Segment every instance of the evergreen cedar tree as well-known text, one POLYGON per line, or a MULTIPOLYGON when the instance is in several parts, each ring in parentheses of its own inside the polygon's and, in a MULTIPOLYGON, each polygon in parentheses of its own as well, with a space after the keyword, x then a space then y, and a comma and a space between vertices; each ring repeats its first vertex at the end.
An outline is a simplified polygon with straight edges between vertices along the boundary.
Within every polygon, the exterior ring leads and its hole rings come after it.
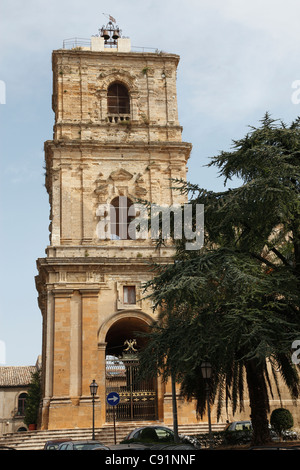
POLYGON ((257 129, 253 126, 244 138, 233 142, 232 150, 213 157, 209 166, 216 166, 226 186, 226 181, 237 177, 241 184, 237 188, 214 192, 179 180, 172 182, 180 191, 188 195, 190 205, 204 204, 205 224, 205 243, 200 251, 185 251, 185 240, 175 241, 177 250, 174 263, 166 266, 153 265, 154 278, 145 285, 145 296, 150 296, 159 315, 148 336, 148 344, 141 355, 141 367, 145 374, 159 370, 164 377, 173 376, 181 385, 181 391, 187 399, 195 398, 199 415, 205 413, 205 388, 201 373, 201 362, 209 359, 214 372, 210 384, 210 402, 215 403, 219 417, 222 403, 231 404, 233 414, 243 407, 245 383, 249 396, 253 429, 252 444, 259 445, 268 442, 270 438, 268 426, 269 398, 274 393, 269 382, 273 376, 278 394, 278 369, 293 398, 298 398, 300 389, 298 367, 292 360, 292 343, 300 337, 299 287, 300 275, 300 117, 288 126, 266 114, 257 129))

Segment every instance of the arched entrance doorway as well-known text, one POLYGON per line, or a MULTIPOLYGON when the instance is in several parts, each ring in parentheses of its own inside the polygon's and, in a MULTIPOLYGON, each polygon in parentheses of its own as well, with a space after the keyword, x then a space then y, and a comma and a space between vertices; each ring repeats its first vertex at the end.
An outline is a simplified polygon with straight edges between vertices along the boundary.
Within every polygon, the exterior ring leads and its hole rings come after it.
POLYGON ((157 379, 140 379, 139 374, 139 352, 144 346, 146 339, 139 335, 148 330, 148 324, 140 318, 127 316, 119 319, 114 322, 109 329, 106 335, 106 396, 111 392, 117 392, 120 397, 120 402, 116 407, 106 404, 106 421, 113 421, 113 414, 116 413, 116 419, 119 421, 157 420, 157 379))

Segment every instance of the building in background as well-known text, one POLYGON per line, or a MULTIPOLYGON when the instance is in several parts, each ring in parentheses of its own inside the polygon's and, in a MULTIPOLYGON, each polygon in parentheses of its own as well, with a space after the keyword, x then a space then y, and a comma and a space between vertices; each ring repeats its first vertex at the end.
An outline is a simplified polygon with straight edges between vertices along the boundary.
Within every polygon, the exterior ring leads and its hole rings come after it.
POLYGON ((27 395, 29 386, 32 380, 32 375, 41 367, 39 358, 35 366, 0 366, 0 436, 11 433, 27 431, 28 429, 24 422, 27 395))

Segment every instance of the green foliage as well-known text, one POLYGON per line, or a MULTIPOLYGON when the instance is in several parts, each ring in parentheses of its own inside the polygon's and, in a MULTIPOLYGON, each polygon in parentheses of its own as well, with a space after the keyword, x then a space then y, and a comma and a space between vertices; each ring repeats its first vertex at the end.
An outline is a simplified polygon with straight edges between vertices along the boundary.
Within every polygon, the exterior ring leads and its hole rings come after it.
POLYGON ((28 426, 31 424, 37 424, 41 394, 40 373, 41 372, 37 371, 32 374, 32 379, 31 383, 29 387, 28 394, 26 401, 26 403, 24 423, 28 426))
POLYGON ((200 444, 202 448, 207 448, 211 446, 214 448, 220 447, 231 446, 236 446, 248 444, 250 443, 252 435, 252 431, 247 429, 242 431, 216 431, 211 433, 211 435, 208 433, 199 434, 195 436, 197 440, 200 444))
POLYGON ((283 432, 292 428, 294 424, 293 419, 293 417, 289 410, 283 408, 279 408, 274 410, 273 411, 270 418, 270 423, 273 428, 278 435, 281 435, 283 432))
POLYGON ((250 443, 252 436, 252 430, 248 429, 244 429, 246 430, 230 431, 225 431, 223 435, 223 445, 242 445, 250 443))
POLYGON ((234 177, 242 179, 239 187, 216 193, 179 180, 173 182, 182 193, 189 195, 189 205, 203 204, 205 212, 205 245, 200 251, 185 251, 185 240, 176 242, 177 253, 173 264, 153 266, 154 278, 145 285, 145 291, 151 297, 154 307, 160 314, 149 335, 150 340, 141 359, 144 370, 153 371, 159 368, 164 378, 173 374, 180 383, 182 392, 188 399, 196 398, 198 413, 202 416, 205 410, 205 398, 204 382, 201 376, 201 362, 207 358, 212 364, 214 373, 211 382, 211 401, 216 402, 219 413, 223 402, 231 403, 233 412, 243 408, 245 370, 250 398, 254 440, 259 426, 261 436, 263 426, 266 440, 268 435, 267 414, 269 405, 268 398, 272 394, 270 373, 273 377, 279 394, 277 369, 279 370, 293 398, 297 398, 300 391, 298 369, 291 359, 291 345, 300 335, 300 118, 289 126, 273 120, 266 114, 259 128, 252 128, 246 137, 233 143, 233 150, 213 158, 211 165, 216 165, 225 181, 234 177))

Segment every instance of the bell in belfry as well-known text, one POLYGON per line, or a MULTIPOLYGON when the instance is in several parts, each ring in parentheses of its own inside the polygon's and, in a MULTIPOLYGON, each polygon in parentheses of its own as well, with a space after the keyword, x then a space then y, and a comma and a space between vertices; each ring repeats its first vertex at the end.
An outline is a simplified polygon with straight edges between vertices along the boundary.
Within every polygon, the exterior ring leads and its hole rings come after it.
POLYGON ((114 30, 112 37, 114 40, 118 39, 120 37, 119 30, 120 29, 115 29, 117 30, 114 30))
POLYGON ((102 37, 106 40, 107 40, 111 37, 110 36, 107 30, 103 30, 102 33, 102 37))

